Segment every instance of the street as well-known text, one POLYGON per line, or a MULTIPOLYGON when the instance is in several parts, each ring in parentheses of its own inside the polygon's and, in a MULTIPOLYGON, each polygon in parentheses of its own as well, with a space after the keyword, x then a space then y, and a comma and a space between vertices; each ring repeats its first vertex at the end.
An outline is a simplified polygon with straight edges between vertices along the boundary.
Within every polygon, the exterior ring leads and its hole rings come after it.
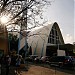
POLYGON ((22 71, 22 73, 20 74, 25 75, 75 75, 75 73, 69 70, 66 70, 53 67, 54 68, 48 68, 34 65, 30 65, 28 71, 22 71))
MULTIPOLYGON (((64 68, 62 69, 58 67, 53 67, 52 65, 52 67, 48 65, 42 64, 43 66, 36 64, 29 64, 25 66, 28 70, 28 71, 24 68, 21 69, 21 75, 75 75, 75 74, 74 70, 73 72, 71 68, 71 70, 69 69, 64 68)), ((16 75, 15 72, 15 67, 11 66, 9 71, 9 75, 16 75)), ((4 71, 7 69, 3 68, 2 70, 2 74, 0 74, 1 75, 5 75, 6 72, 4 71)), ((1 68, 0 70, 1 72, 1 68)), ((18 75, 19 75, 19 74, 18 73, 18 75)))

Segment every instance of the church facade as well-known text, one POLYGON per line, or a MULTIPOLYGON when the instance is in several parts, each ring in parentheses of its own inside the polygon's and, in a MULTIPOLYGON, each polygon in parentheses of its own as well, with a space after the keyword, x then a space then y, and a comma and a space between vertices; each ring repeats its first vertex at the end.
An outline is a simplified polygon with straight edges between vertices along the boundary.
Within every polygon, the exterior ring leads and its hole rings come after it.
POLYGON ((28 35, 28 39, 27 42, 28 40, 28 45, 31 46, 32 50, 32 55, 44 56, 49 55, 47 56, 54 55, 54 52, 56 55, 57 51, 55 47, 54 49, 54 46, 59 45, 57 46, 65 44, 64 43, 64 41, 59 27, 57 23, 55 21, 54 23, 46 25, 42 27, 30 32, 28 35), (53 47, 53 48, 52 49, 52 47, 53 47))

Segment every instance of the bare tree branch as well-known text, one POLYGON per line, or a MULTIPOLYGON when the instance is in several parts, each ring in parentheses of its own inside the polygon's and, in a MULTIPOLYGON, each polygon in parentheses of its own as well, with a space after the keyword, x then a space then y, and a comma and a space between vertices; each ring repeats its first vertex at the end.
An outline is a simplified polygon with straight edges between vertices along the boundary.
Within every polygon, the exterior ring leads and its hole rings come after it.
MULTIPOLYGON (((45 22, 41 23, 40 24, 39 20, 37 20, 36 16, 37 16, 41 19, 43 19, 42 12, 44 11, 42 11, 44 7, 44 6, 49 5, 51 5, 51 1, 43 0, 0 0, 1 7, 0 8, 0 15, 4 15, 7 14, 5 15, 11 14, 10 19, 7 23, 6 25, 9 26, 10 24, 12 29, 13 26, 11 25, 14 24, 14 26, 18 25, 19 26, 23 26, 28 28, 26 29, 32 29, 36 27, 42 26, 45 22), (27 19, 27 25, 23 25, 23 21, 24 23, 26 20, 27 19), (25 15, 24 12, 27 11, 27 12, 25 15), (30 13, 31 11, 31 14, 28 14, 28 11, 30 13), (24 3, 25 1, 25 5, 24 3), (26 15, 27 13, 27 17, 26 15)), ((15 30, 14 28, 16 27, 13 28, 15 30)))

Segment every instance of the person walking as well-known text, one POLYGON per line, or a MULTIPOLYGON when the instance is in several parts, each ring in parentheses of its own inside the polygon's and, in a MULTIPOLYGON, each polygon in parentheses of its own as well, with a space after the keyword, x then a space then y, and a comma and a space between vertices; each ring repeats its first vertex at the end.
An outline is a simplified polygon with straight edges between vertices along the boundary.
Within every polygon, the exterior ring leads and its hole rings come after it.
POLYGON ((6 59, 6 75, 10 74, 9 73, 9 70, 11 62, 11 57, 8 55, 7 54, 5 61, 6 59))
POLYGON ((21 74, 20 70, 21 60, 21 56, 19 54, 16 60, 16 69, 15 73, 18 75, 19 73, 21 75, 20 72, 21 74))

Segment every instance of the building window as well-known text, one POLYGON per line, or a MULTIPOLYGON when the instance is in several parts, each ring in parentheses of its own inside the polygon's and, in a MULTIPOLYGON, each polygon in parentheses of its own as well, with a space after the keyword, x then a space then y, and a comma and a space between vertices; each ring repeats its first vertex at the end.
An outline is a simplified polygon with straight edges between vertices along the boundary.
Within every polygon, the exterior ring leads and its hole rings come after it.
POLYGON ((52 44, 54 44, 54 38, 52 38, 52 44))
POLYGON ((48 38, 48 43, 50 43, 50 38, 48 38))
POLYGON ((54 29, 50 30, 52 31, 52 35, 54 35, 54 29))
POLYGON ((57 31, 55 29, 55 33, 57 37, 57 31))
POLYGON ((48 43, 55 44, 60 44, 60 42, 59 38, 58 33, 55 26, 53 26, 50 33, 48 40, 48 43))

